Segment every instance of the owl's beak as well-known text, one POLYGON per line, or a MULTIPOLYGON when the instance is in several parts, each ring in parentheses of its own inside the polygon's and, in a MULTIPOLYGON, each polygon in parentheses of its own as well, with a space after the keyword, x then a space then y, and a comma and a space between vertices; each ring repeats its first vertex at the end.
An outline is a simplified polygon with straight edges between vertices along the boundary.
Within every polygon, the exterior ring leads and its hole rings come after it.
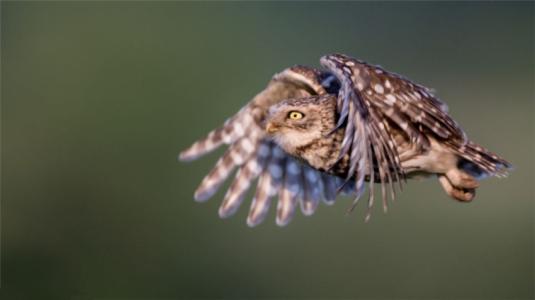
POLYGON ((267 133, 271 134, 277 132, 279 129, 279 127, 275 125, 271 122, 268 122, 266 125, 266 129, 265 129, 267 133))

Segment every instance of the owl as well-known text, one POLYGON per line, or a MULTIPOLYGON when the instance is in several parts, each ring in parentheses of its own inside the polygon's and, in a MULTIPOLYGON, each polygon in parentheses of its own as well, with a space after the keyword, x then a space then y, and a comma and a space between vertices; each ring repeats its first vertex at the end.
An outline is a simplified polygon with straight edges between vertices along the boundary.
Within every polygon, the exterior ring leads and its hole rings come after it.
POLYGON ((330 54, 319 59, 324 70, 297 65, 275 74, 267 86, 239 111, 222 125, 179 154, 179 159, 183 161, 195 160, 224 144, 229 146, 193 194, 196 201, 207 201, 232 173, 237 170, 219 208, 219 217, 226 218, 235 213, 244 200, 247 191, 256 183, 256 188, 247 219, 248 226, 256 226, 265 219, 273 198, 277 198, 276 223, 280 226, 288 225, 298 207, 304 215, 312 215, 321 202, 331 206, 340 192, 355 198, 349 209, 353 210, 368 185, 366 221, 369 220, 375 200, 375 183, 380 186, 383 210, 387 211, 389 199, 393 200, 409 178, 436 176, 444 190, 449 196, 460 201, 472 201, 479 180, 488 176, 504 177, 512 166, 502 158, 469 140, 463 130, 448 114, 448 107, 427 88, 399 75, 343 54, 330 54))

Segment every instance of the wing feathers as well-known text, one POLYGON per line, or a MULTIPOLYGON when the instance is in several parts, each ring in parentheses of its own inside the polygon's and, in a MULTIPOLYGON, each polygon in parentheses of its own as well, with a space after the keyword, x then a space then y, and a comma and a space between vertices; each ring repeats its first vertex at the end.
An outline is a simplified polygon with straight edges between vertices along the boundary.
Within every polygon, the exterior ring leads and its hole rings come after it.
POLYGON ((180 153, 179 159, 185 161, 193 160, 210 152, 226 143, 230 147, 219 159, 213 168, 205 177, 195 192, 195 201, 205 201, 215 193, 234 169, 238 169, 219 209, 219 215, 224 218, 234 214, 241 204, 246 193, 257 178, 256 189, 247 220, 248 226, 256 226, 265 219, 273 196, 278 195, 276 218, 277 225, 284 226, 290 222, 295 213, 298 201, 303 215, 312 215, 321 201, 332 205, 339 191, 355 197, 350 210, 354 208, 365 188, 365 179, 370 180, 366 221, 370 218, 375 199, 374 182, 380 184, 384 212, 388 207, 388 189, 392 201, 396 195, 395 180, 402 189, 402 181, 406 179, 392 131, 399 132, 411 142, 426 150, 430 145, 427 135, 432 135, 458 152, 467 162, 466 169, 486 174, 503 176, 512 165, 483 148, 468 141, 464 132, 448 114, 446 105, 433 95, 432 91, 399 75, 341 54, 323 56, 320 62, 328 71, 324 72, 302 66, 294 66, 275 75, 266 88, 224 124, 180 153), (265 136, 263 121, 270 107, 286 99, 337 93, 338 118, 335 130, 344 127, 345 131, 337 161, 349 159, 348 173, 345 180, 311 168, 291 157, 265 136))
POLYGON ((270 204, 271 198, 277 194, 281 186, 284 174, 283 168, 286 155, 280 148, 273 143, 269 143, 270 154, 269 161, 266 165, 259 180, 255 196, 254 196, 249 215, 247 220, 247 224, 252 227, 261 223, 267 215, 270 204))
POLYGON ((236 142, 237 143, 232 144, 218 161, 214 167, 203 180, 195 192, 194 198, 198 201, 203 202, 210 198, 218 189, 235 167, 243 164, 251 155, 255 149, 255 143, 245 136, 236 142))
MULTIPOLYGON (((377 66, 372 66, 361 61, 339 54, 334 54, 321 57, 321 64, 336 76, 340 82, 341 86, 338 97, 340 113, 339 127, 347 121, 345 134, 341 149, 340 158, 350 152, 349 176, 355 176, 357 195, 353 208, 363 188, 362 175, 362 162, 366 160, 367 171, 372 183, 376 180, 374 175, 378 175, 381 188, 383 203, 383 210, 387 210, 386 184, 389 184, 391 199, 395 199, 395 190, 393 182, 398 180, 401 189, 401 180, 405 178, 393 137, 388 130, 389 124, 384 120, 388 119, 406 134, 410 141, 418 144, 425 148, 429 147, 429 142, 420 128, 416 127, 412 124, 419 124, 435 134, 440 138, 455 140, 460 144, 466 143, 466 135, 460 128, 447 114, 447 106, 432 95, 430 90, 412 82, 396 74, 388 72, 377 66), (373 164, 377 164, 377 171, 373 164)), ((368 201, 369 211, 373 205, 374 199, 373 190, 370 183, 370 192, 368 201)))
POLYGON ((257 225, 262 222, 265 218, 267 214, 269 208, 270 202, 270 198, 274 195, 272 191, 275 191, 273 184, 272 179, 266 168, 260 177, 257 187, 251 206, 247 221, 248 226, 253 227, 257 225))
POLYGON ((319 179, 320 179, 319 175, 316 171, 309 167, 302 165, 301 172, 302 176, 303 188, 303 197, 301 203, 301 208, 304 215, 309 216, 313 214, 318 206, 321 196, 321 188, 319 179))
POLYGON ((278 226, 286 226, 292 218, 295 212, 295 208, 298 196, 301 192, 302 186, 300 181, 301 179, 301 169, 298 162, 295 159, 288 157, 285 164, 285 174, 283 186, 279 193, 279 200, 277 208, 277 213, 276 222, 278 226))
POLYGON ((219 209, 219 213, 220 217, 225 218, 234 214, 242 203, 244 196, 251 184, 259 175, 262 169, 262 162, 260 156, 253 156, 239 169, 233 182, 229 188, 219 209))
POLYGON ((337 189, 336 178, 325 173, 321 173, 322 186, 323 192, 323 198, 324 202, 328 205, 332 205, 334 203, 337 193, 336 194, 337 189))
POLYGON ((247 105, 239 111, 236 115, 229 119, 220 127, 210 132, 206 137, 199 140, 193 144, 188 148, 180 153, 179 158, 182 161, 189 161, 194 160, 216 149, 224 143, 227 144, 232 144, 239 138, 245 135, 245 130, 249 128, 251 121, 250 110, 247 105))
MULTIPOLYGON (((334 201, 336 194, 333 179, 327 180, 329 184, 323 185, 320 172, 304 166, 299 162, 291 158, 272 142, 266 139, 262 123, 265 113, 271 105, 290 97, 302 97, 308 95, 322 95, 327 93, 323 81, 331 75, 303 66, 295 66, 275 75, 264 91, 260 93, 247 105, 220 127, 214 130, 181 153, 179 159, 185 161, 194 160, 212 151, 223 144, 229 144, 229 148, 216 163, 214 167, 205 177, 195 192, 195 200, 204 202, 214 194, 234 169, 239 168, 225 195, 219 210, 220 217, 228 217, 236 212, 253 182, 259 177, 247 222, 252 227, 262 222, 267 213, 271 197, 278 193, 280 198, 277 207, 277 224, 283 226, 289 222, 294 215, 298 199, 302 197, 303 212, 308 215, 314 212, 320 200, 325 196, 327 202, 334 201), (324 190, 325 185, 328 190, 324 190)), ((336 84, 325 82, 330 89, 336 88, 336 84)))

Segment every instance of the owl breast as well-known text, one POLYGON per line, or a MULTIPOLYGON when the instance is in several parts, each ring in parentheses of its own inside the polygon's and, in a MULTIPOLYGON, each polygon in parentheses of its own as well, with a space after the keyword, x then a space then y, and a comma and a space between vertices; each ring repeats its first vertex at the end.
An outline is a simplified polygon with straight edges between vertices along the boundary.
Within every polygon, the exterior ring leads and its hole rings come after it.
MULTIPOLYGON (((340 175, 343 173, 343 169, 347 169, 347 162, 345 167, 341 167, 346 160, 340 160, 337 164, 338 157, 342 143, 344 131, 340 129, 327 136, 315 140, 311 143, 301 147, 297 147, 295 150, 294 156, 304 161, 314 168, 336 175, 340 175)), ((334 130, 334 123, 333 128, 334 130)))

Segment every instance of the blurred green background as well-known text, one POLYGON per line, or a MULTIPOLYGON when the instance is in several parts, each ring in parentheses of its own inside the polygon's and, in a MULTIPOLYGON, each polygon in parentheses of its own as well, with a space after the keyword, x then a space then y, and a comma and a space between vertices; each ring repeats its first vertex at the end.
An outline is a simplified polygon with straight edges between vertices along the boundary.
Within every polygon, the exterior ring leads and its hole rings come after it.
POLYGON ((506 299, 528 299, 534 297, 534 103, 534 3, 430 3, 418 2, 396 3, 337 2, 333 3, 151 2, 1 2, 2 246, 1 299, 112 299, 275 298, 506 299), (318 65, 319 56, 337 51, 370 61, 435 89, 472 139, 509 159, 516 167, 509 178, 484 180, 475 201, 465 205, 449 199, 435 180, 411 181, 386 216, 378 206, 370 223, 364 224, 362 206, 353 215, 344 215, 352 199, 341 198, 334 207, 321 206, 313 217, 303 217, 299 211, 288 227, 280 228, 274 224, 274 209, 262 225, 252 230, 245 225, 248 203, 232 219, 220 220, 216 214, 223 192, 205 204, 196 204, 192 197, 194 189, 222 151, 190 164, 178 163, 175 156, 196 139, 225 120, 264 87, 273 74, 293 64, 318 65))

